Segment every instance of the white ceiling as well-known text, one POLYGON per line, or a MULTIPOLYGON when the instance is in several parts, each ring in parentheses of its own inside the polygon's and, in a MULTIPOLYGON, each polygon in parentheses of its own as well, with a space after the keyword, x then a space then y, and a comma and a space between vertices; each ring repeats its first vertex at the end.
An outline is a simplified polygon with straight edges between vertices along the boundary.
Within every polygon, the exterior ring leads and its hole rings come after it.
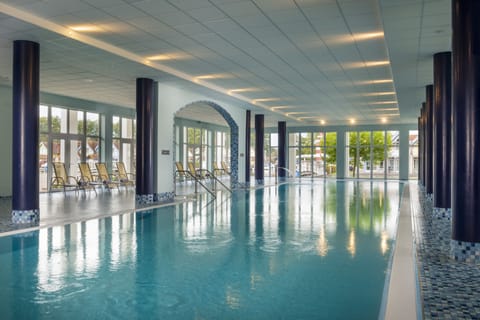
MULTIPOLYGON (((346 124, 353 118, 357 123, 374 124, 386 118, 389 123, 416 123, 420 105, 424 98, 425 85, 432 83, 433 53, 451 50, 451 1, 444 0, 150 0, 0 0, 0 83, 11 83, 12 41, 21 39, 39 42, 41 49, 41 91, 135 108, 135 78, 148 77, 161 83, 166 82, 198 91, 208 96, 233 100, 240 106, 266 115, 267 122, 273 124, 279 120, 287 120, 290 125, 318 125, 322 119, 326 125, 346 124), (146 59, 159 54, 169 59, 159 61, 146 59), (80 26, 97 29, 88 31, 74 30, 80 26), (393 80, 381 84, 378 80, 393 80)), ((204 112, 189 113, 183 109, 183 116, 203 120, 212 118, 204 112)))

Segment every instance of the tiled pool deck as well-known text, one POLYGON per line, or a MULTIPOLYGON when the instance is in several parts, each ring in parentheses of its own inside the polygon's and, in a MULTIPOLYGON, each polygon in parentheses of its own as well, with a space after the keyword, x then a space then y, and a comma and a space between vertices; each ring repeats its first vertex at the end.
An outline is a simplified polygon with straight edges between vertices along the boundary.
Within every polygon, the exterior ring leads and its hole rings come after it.
POLYGON ((415 240, 417 265, 421 299, 423 303, 423 319, 480 319, 480 265, 458 262, 450 258, 451 221, 444 218, 433 217, 431 202, 425 202, 423 196, 415 184, 411 183, 411 190, 412 210, 415 240))

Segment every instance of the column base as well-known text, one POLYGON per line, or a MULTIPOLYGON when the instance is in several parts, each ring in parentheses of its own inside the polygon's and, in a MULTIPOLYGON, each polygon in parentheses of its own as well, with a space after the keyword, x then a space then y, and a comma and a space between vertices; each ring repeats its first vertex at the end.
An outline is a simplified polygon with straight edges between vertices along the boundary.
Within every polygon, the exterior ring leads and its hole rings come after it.
POLYGON ((433 202, 433 193, 426 193, 425 196, 425 200, 429 202, 433 202))
POLYGON ((419 198, 420 204, 425 213, 427 213, 427 212, 431 214, 433 209, 433 194, 429 194, 422 192, 420 192, 419 198))
POLYGON ((255 182, 256 185, 259 186, 263 186, 264 184, 264 180, 262 179, 256 179, 255 182))
POLYGON ((235 184, 231 183, 231 189, 234 190, 245 189, 249 189, 250 187, 250 182, 246 182, 240 183, 242 182, 238 182, 235 184))
POLYGON ((451 208, 444 208, 434 207, 433 210, 433 217, 439 219, 443 219, 449 221, 450 221, 452 216, 452 212, 451 208))
POLYGON ((456 261, 471 263, 476 264, 480 264, 480 243, 472 242, 467 242, 455 240, 451 240, 451 257, 456 261))
POLYGON ((137 194, 135 197, 136 204, 139 205, 145 205, 161 203, 169 203, 173 202, 175 197, 175 193, 173 192, 167 192, 163 193, 158 193, 142 195, 137 194))
POLYGON ((17 224, 25 224, 38 223, 39 221, 39 210, 37 209, 33 209, 31 210, 12 210, 12 223, 17 224))

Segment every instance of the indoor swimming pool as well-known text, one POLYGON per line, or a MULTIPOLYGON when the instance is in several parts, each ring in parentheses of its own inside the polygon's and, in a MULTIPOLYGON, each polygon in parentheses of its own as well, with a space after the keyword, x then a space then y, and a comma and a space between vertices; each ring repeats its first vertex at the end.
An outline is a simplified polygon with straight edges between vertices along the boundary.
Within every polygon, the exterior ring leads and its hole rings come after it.
POLYGON ((383 317, 384 295, 396 232, 403 183, 389 181, 328 181, 320 180, 218 194, 215 202, 201 195, 196 201, 144 211, 129 213, 0 237, 0 307, 2 319, 377 319, 383 317))

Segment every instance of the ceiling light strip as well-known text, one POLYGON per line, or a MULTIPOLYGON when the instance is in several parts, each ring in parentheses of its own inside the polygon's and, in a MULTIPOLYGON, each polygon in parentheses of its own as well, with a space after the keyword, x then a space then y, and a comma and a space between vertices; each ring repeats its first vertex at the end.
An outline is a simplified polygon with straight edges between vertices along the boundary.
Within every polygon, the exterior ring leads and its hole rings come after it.
MULTIPOLYGON (((77 32, 71 29, 52 22, 46 19, 18 9, 0 2, 0 12, 7 15, 36 26, 78 41, 83 43, 137 63, 142 64, 177 77, 202 86, 217 92, 228 95, 245 102, 251 103, 251 99, 235 93, 228 94, 228 90, 210 83, 197 79, 193 76, 160 63, 150 61, 144 57, 108 43, 77 32)), ((255 103, 255 105, 267 110, 275 112, 287 117, 299 121, 295 118, 287 115, 279 111, 273 110, 268 106, 261 103, 255 103)))

